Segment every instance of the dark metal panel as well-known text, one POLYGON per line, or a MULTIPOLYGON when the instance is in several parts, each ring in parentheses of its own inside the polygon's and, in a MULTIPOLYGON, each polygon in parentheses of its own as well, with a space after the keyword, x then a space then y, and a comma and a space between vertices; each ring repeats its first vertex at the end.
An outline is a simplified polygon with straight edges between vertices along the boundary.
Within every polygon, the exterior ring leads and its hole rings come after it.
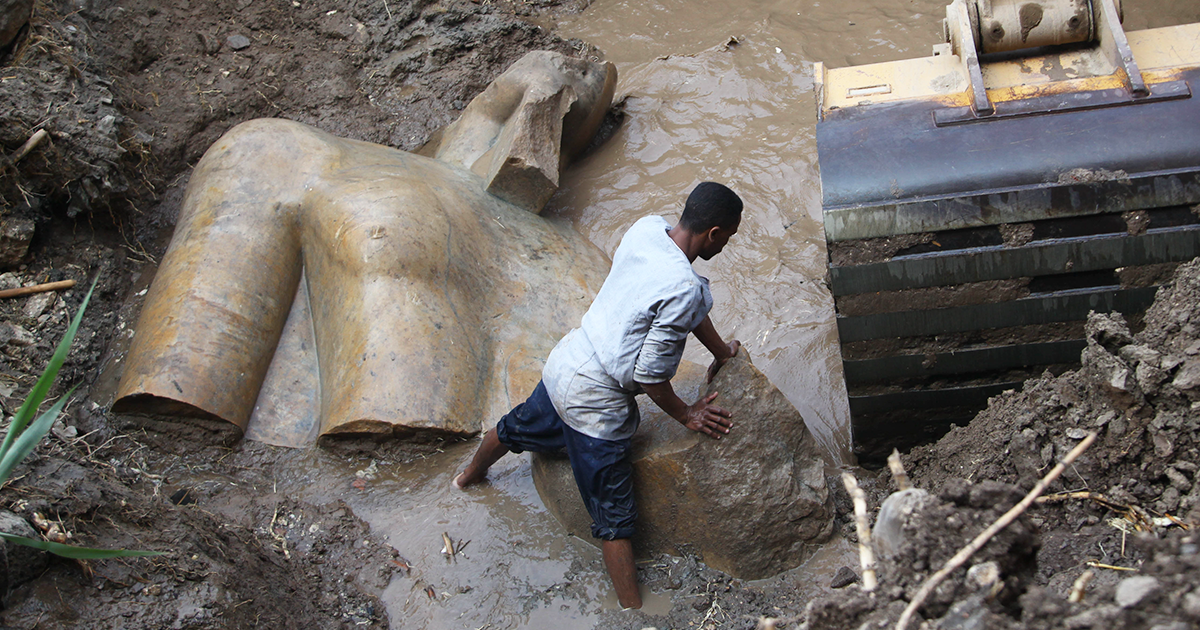
POLYGON ((920 336, 1086 319, 1089 311, 1107 312, 1116 311, 1125 313, 1142 311, 1152 303, 1157 287, 1103 291, 1037 298, 1029 298, 1002 303, 977 305, 922 311, 911 311, 844 318, 839 317, 837 321, 841 343, 870 339, 920 336))
POLYGON ((980 349, 956 351, 934 355, 931 362, 925 355, 905 355, 884 357, 875 359, 843 361, 845 376, 848 385, 872 383, 896 379, 977 373, 1040 365, 1077 363, 1086 344, 1084 340, 1063 341, 1005 346, 980 349))
POLYGON ((851 415, 878 413, 903 409, 933 409, 947 407, 972 407, 983 408, 988 398, 1010 389, 1020 389, 1023 382, 1011 382, 965 387, 909 391, 869 396, 851 396, 849 399, 851 415))
MULTIPOLYGON (((1200 166, 1200 98, 1188 98, 1133 105, 994 120, 987 123, 935 127, 932 112, 943 107, 934 100, 846 108, 828 112, 824 121, 816 125, 824 207, 868 205, 929 197, 1056 183, 1058 175, 1077 169, 1099 172, 1123 171, 1126 177, 1200 166)), ((1200 81, 1200 68, 1181 73, 1188 82, 1200 81)))
POLYGON ((881 263, 853 266, 830 267, 831 289, 834 296, 883 291, 890 291, 982 281, 1108 269, 1158 263, 1187 261, 1200 255, 1200 225, 1183 228, 1173 228, 1135 236, 1104 236, 1011 248, 1007 247, 955 251, 881 263))

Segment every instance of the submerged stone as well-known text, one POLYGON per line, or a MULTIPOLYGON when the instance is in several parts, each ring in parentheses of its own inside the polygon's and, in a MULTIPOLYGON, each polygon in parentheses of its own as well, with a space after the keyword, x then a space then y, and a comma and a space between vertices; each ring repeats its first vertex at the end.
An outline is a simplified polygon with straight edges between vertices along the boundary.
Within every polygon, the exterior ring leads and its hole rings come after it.
MULTIPOLYGON (((834 513, 824 476, 824 463, 818 446, 798 412, 742 352, 724 366, 707 390, 721 393, 715 402, 733 413, 733 428, 727 436, 716 441, 670 420, 644 421, 631 447, 635 493, 639 515, 634 543, 639 554, 692 552, 708 565, 743 579, 764 578, 798 566, 810 556, 816 544, 825 541, 832 532, 834 513)), ((532 475, 543 501, 569 532, 591 541, 590 520, 581 501, 568 461, 562 456, 535 455, 532 475)))

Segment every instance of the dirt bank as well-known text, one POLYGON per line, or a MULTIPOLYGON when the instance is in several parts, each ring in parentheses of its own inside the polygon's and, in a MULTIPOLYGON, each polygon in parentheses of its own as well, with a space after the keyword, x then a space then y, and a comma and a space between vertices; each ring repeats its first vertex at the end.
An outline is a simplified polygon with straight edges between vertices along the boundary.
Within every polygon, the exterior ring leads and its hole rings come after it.
MULTIPOLYGON (((445 124, 502 69, 531 49, 599 55, 583 42, 559 39, 530 20, 583 7, 581 2, 340 1, 319 3, 284 1, 151 2, 37 1, 30 22, 13 47, 0 54, 0 155, 11 155, 40 129, 48 136, 15 165, 0 159, 0 219, 32 242, 25 254, 20 237, 3 243, 20 249, 0 268, 0 289, 68 278, 98 285, 84 325, 51 396, 81 384, 61 424, 0 493, 0 506, 29 521, 57 524, 79 544, 167 551, 157 559, 79 563, 53 558, 14 561, 6 575, 0 624, 6 627, 327 627, 388 626, 378 595, 395 572, 408 572, 407 565, 340 501, 313 506, 273 492, 272 469, 278 452, 245 443, 224 467, 229 448, 195 449, 188 433, 145 432, 141 423, 108 415, 88 394, 112 355, 106 353, 137 317, 127 300, 149 281, 143 274, 164 251, 191 167, 214 140, 235 124, 258 116, 283 116, 341 135, 412 150, 445 124)), ((13 413, 38 375, 85 292, 78 288, 64 293, 0 302, 0 402, 6 417, 13 413)), ((399 458, 416 456, 431 446, 401 447, 399 458)))
MULTIPOLYGON (((893 623, 927 577, 1022 496, 1091 430, 1098 434, 1097 440, 1047 491, 1047 500, 1035 506, 966 565, 999 561, 1000 585, 972 583, 965 568, 956 571, 921 610, 925 619, 941 619, 935 627, 1012 628, 1191 628, 1200 621, 1200 541, 1194 531, 1200 524, 1200 485, 1196 479, 1200 442, 1200 260, 1182 266, 1146 314, 1144 331, 1132 335, 1120 315, 1091 315, 1087 326, 1088 340, 1081 369, 1028 381, 1022 391, 999 395, 967 427, 957 427, 935 444, 916 448, 905 457, 912 481, 936 498, 905 527, 906 542, 895 555, 882 561, 881 588, 872 595, 856 590, 812 603, 803 618, 810 628, 856 628, 868 620, 893 623), (1073 586, 1086 571, 1093 575, 1080 602, 1067 602, 1073 586)), ((879 505, 888 487, 881 479, 872 505, 879 505)))
MULTIPOLYGON (((189 628, 407 626, 404 619, 387 619, 378 597, 393 575, 406 575, 420 594, 422 576, 338 500, 314 506, 276 492, 276 471, 291 455, 252 443, 200 448, 175 427, 108 415, 88 393, 136 316, 136 295, 149 282, 144 271, 164 250, 190 167, 217 136, 238 122, 260 116, 283 116, 354 138, 414 149, 508 63, 534 48, 598 55, 583 42, 562 40, 527 20, 579 9, 584 2, 334 1, 318 5, 305 0, 178 2, 73 0, 37 3, 30 29, 0 61, 0 153, 9 155, 41 128, 49 138, 0 177, 2 214, 37 227, 31 250, 0 279, 3 287, 72 277, 85 285, 98 277, 98 292, 54 395, 81 384, 62 425, 0 492, 0 506, 32 522, 35 513, 69 531, 80 544, 167 550, 161 559, 85 563, 43 558, 6 597, 0 625, 15 627, 172 627, 189 628)), ((672 599, 666 617, 613 611, 599 615, 599 628, 754 628, 761 616, 781 619, 780 627, 838 628, 894 618, 927 574, 1011 503, 1087 430, 1099 430, 1101 439, 1051 491, 1080 490, 1102 493, 1107 500, 1065 499, 1038 506, 978 558, 995 559, 1004 573, 1003 588, 986 598, 956 575, 923 613, 938 618, 956 606, 985 627, 1148 627, 1198 623, 1196 543, 1176 527, 1124 532, 1109 523, 1123 506, 1187 519, 1197 506, 1196 371, 1200 271, 1194 263, 1159 301, 1136 337, 1111 318, 1094 319, 1084 370, 1030 381, 1024 392, 1000 395, 976 421, 907 456, 911 476, 938 501, 912 529, 920 534, 892 560, 884 560, 880 591, 868 596, 852 585, 857 568, 844 567, 836 583, 809 584, 796 574, 747 585, 689 559, 658 558, 641 565, 644 583, 672 599), (1083 603, 1067 603, 1065 594, 1087 567, 1096 572, 1083 603), (1086 566, 1089 561, 1139 570, 1157 582, 1119 588, 1128 572, 1086 566)), ((10 416, 37 375, 84 292, 78 289, 62 294, 0 302, 0 403, 10 416)), ((437 449, 438 444, 383 446, 342 443, 328 455, 368 463, 373 456, 399 463, 437 449)), ((876 509, 888 490, 889 478, 860 472, 876 509)), ((848 534, 849 502, 838 482, 839 527, 848 534)))

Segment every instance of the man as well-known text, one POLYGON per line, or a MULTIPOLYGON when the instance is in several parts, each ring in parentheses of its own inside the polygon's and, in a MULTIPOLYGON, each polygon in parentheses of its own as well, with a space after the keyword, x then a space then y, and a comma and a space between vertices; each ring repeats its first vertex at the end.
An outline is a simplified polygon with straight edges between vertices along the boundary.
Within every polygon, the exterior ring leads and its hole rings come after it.
POLYGON ((602 554, 622 607, 641 608, 631 541, 637 516, 633 498, 632 467, 628 457, 631 438, 640 423, 635 394, 646 393, 665 412, 690 429, 718 439, 732 428, 729 412, 713 404, 716 392, 688 406, 676 395, 670 382, 679 364, 689 331, 715 355, 708 378, 739 351, 739 341, 725 343, 707 316, 713 304, 707 281, 690 266, 697 257, 707 260, 720 253, 739 227, 743 203, 733 191, 721 184, 704 181, 689 195, 679 224, 673 227, 660 217, 643 217, 628 230, 614 255, 610 273, 579 326, 562 339, 548 357, 541 381, 529 398, 506 415, 485 436, 470 465, 453 480, 460 489, 485 480, 488 468, 507 452, 554 451, 565 448, 586 507, 593 520, 592 535, 602 539, 602 554))

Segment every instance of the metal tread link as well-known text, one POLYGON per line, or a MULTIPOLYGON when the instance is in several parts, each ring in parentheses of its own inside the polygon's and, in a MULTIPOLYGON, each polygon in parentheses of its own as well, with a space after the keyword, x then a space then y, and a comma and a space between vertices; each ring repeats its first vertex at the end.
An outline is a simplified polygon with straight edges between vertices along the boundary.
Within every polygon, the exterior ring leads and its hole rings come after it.
POLYGON ((1145 310, 1152 302, 1158 287, 1106 290, 1055 296, 1025 298, 1008 302, 993 303, 920 311, 907 311, 852 317, 838 317, 837 323, 841 344, 872 339, 913 337, 1019 326, 1084 320, 1090 311, 1131 313, 1145 310))
POLYGON ((873 292, 891 291, 992 280, 1060 274, 1066 270, 1078 272, 1170 262, 1182 262, 1200 256, 1200 225, 1181 228, 1166 228, 1136 236, 1120 235, 1028 245, 1022 247, 949 251, 914 258, 862 265, 830 267, 830 287, 834 296, 873 292))

